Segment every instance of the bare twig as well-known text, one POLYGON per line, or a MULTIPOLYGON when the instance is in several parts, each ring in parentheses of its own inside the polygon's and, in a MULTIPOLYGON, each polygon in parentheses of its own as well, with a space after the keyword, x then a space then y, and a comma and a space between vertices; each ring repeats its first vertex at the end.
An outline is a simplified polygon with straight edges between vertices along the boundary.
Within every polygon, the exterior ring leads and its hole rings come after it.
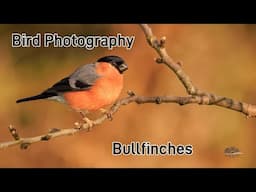
POLYGON ((132 91, 128 91, 128 97, 119 100, 111 107, 109 111, 94 121, 90 124, 85 122, 81 123, 76 122, 73 128, 66 129, 62 129, 56 128, 50 129, 48 133, 38 136, 26 138, 22 138, 18 135, 17 131, 14 127, 10 125, 9 128, 12 137, 16 140, 12 141, 4 142, 0 143, 0 149, 6 148, 11 146, 20 145, 21 149, 27 149, 31 144, 36 143, 41 141, 45 141, 62 136, 73 135, 78 132, 86 130, 88 131, 93 127, 102 123, 107 119, 111 119, 113 114, 118 111, 121 106, 134 102, 138 104, 153 103, 157 104, 166 103, 175 103, 181 105, 193 104, 206 105, 214 105, 222 107, 243 113, 248 117, 256 117, 256 106, 254 105, 238 101, 225 97, 220 96, 199 90, 192 82, 187 74, 182 70, 182 61, 175 62, 168 54, 165 48, 166 37, 162 37, 159 42, 154 35, 150 27, 146 24, 140 24, 141 27, 146 36, 146 38, 150 46, 155 49, 160 57, 156 59, 156 63, 162 63, 164 64, 175 73, 178 78, 182 83, 186 90, 189 95, 184 97, 176 96, 158 96, 152 97, 138 96, 132 91))
POLYGON ((12 126, 14 125, 9 125, 9 127, 8 127, 11 134, 15 140, 19 140, 20 138, 17 132, 17 130, 12 126))
MULTIPOLYGON (((152 31, 150 27, 146 24, 140 24, 141 27, 146 36, 146 38, 150 46, 156 50, 160 57, 157 60, 158 63, 163 63, 175 73, 185 87, 188 93, 188 94, 193 95, 197 93, 197 89, 196 88, 193 84, 188 75, 185 74, 181 67, 180 62, 175 62, 168 54, 165 48, 163 43, 159 42, 155 36, 154 36, 152 31)), ((164 37, 165 40, 163 41, 166 41, 166 38, 164 37)))
POLYGON ((145 35, 147 40, 150 46, 156 50, 160 57, 161 58, 157 58, 156 62, 165 64, 167 67, 171 69, 182 83, 186 90, 189 95, 196 96, 200 96, 202 99, 202 103, 198 103, 201 104, 210 105, 214 105, 241 112, 247 116, 248 117, 256 117, 256 105, 244 103, 245 102, 236 101, 233 99, 228 98, 221 96, 217 96, 217 95, 200 90, 194 85, 190 79, 190 77, 183 71, 181 62, 180 61, 176 62, 169 56, 164 45, 163 40, 164 42, 166 41, 166 37, 162 37, 159 42, 157 39, 154 35, 150 27, 146 24, 142 24, 140 25, 145 35))

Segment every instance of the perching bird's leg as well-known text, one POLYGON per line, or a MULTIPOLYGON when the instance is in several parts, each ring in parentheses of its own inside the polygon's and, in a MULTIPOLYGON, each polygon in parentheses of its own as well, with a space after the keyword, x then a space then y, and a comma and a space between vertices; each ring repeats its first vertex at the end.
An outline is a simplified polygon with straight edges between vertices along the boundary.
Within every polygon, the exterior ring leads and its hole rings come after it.
POLYGON ((82 117, 83 118, 87 116, 85 115, 89 112, 82 111, 78 111, 82 117))
POLYGON ((108 112, 109 111, 103 108, 98 109, 100 110, 100 112, 107 116, 107 117, 111 122, 113 119, 112 115, 108 112))
POLYGON ((88 123, 89 128, 88 126, 88 131, 91 131, 91 129, 93 126, 93 121, 86 117, 84 117, 83 120, 87 125, 88 123))
MULTIPOLYGON (((87 124, 88 124, 89 128, 88 126, 88 131, 91 131, 91 129, 93 125, 93 121, 86 117, 86 112, 82 111, 79 111, 80 115, 82 116, 82 120, 87 124)), ((82 124, 76 122, 75 124, 76 128, 81 129, 83 127, 82 124)))

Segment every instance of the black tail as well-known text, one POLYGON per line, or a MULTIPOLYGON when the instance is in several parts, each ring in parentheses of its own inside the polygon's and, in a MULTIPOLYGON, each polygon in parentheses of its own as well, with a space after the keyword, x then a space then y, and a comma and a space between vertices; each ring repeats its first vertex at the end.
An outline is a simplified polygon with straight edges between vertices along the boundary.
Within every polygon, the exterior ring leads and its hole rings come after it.
POLYGON ((57 96, 57 94, 53 93, 49 93, 46 92, 42 93, 38 95, 25 98, 20 99, 15 102, 18 103, 29 101, 41 99, 45 99, 53 96, 57 96))

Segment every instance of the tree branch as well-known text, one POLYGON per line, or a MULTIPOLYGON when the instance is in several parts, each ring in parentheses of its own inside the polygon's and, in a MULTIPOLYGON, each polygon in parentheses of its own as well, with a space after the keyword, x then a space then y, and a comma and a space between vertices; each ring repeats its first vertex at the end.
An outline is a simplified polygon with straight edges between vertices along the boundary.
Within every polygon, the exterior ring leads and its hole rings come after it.
POLYGON ((17 130, 11 125, 9 126, 9 130, 14 140, 0 143, 0 149, 6 148, 12 146, 19 145, 21 149, 27 149, 31 144, 36 143, 42 141, 47 141, 51 139, 63 136, 73 135, 81 131, 89 131, 93 127, 102 123, 108 119, 112 119, 113 114, 116 113, 121 106, 134 102, 138 104, 153 103, 157 104, 166 103, 175 103, 181 105, 193 104, 206 105, 214 105, 222 107, 243 113, 248 117, 256 117, 256 105, 249 104, 231 99, 229 98, 202 91, 195 87, 187 74, 183 70, 180 62, 175 62, 168 54, 164 46, 166 41, 166 37, 163 37, 158 41, 154 35, 150 27, 146 24, 140 24, 141 28, 143 31, 150 46, 155 49, 160 57, 156 59, 156 62, 165 64, 169 69, 171 69, 182 83, 186 90, 189 95, 184 97, 176 96, 157 96, 153 97, 137 96, 133 91, 128 91, 128 97, 119 100, 113 105, 111 107, 109 111, 97 119, 93 121, 91 125, 90 125, 85 122, 76 122, 74 128, 64 129, 60 129, 56 128, 50 129, 48 133, 38 136, 26 138, 21 138, 17 132, 17 130))
POLYGON ((156 50, 160 57, 161 58, 156 59, 156 62, 159 63, 163 63, 170 69, 175 73, 186 89, 188 94, 193 95, 197 92, 197 90, 195 86, 193 84, 188 75, 186 75, 182 69, 180 64, 179 62, 175 62, 168 54, 166 50, 164 44, 165 46, 166 37, 162 37, 160 41, 159 42, 155 36, 154 36, 150 27, 146 24, 142 24, 140 25, 145 35, 147 40, 150 46, 156 50))
POLYGON ((228 98, 203 91, 195 87, 195 86, 190 79, 190 78, 183 70, 180 64, 180 62, 175 62, 168 54, 164 45, 167 38, 163 37, 162 37, 159 42, 157 39, 154 35, 150 27, 146 24, 142 24, 140 25, 143 31, 150 46, 156 50, 160 57, 160 58, 156 59, 157 64, 158 63, 164 63, 167 67, 171 69, 182 83, 186 90, 189 95, 196 96, 200 96, 203 98, 202 103, 198 103, 200 104, 209 105, 214 105, 222 107, 240 112, 244 114, 248 117, 256 117, 256 105, 249 104, 242 102, 234 100, 235 99, 228 98))
MULTIPOLYGON (((129 96, 120 100, 118 100, 115 104, 111 106, 110 110, 105 114, 92 122, 93 127, 100 124, 104 122, 104 121, 108 119, 112 119, 113 114, 116 113, 121 106, 126 105, 130 103, 135 102, 138 104, 151 103, 159 104, 164 103, 177 103, 181 105, 183 105, 191 103, 195 103, 199 102, 198 98, 194 98, 190 96, 188 97, 165 96, 149 97, 140 96, 136 96, 134 92, 130 91, 128 93, 129 96)), ((39 136, 26 138, 20 138, 15 128, 11 125, 9 127, 11 134, 15 139, 16 140, 12 141, 4 142, 0 143, 0 149, 1 149, 16 145, 20 145, 21 150, 22 149, 27 149, 29 145, 42 141, 48 141, 48 140, 62 136, 74 135, 76 133, 82 131, 89 131, 92 127, 90 127, 88 123, 82 122, 80 123, 76 122, 74 128, 64 129, 60 129, 54 128, 52 129, 47 133, 39 136)))

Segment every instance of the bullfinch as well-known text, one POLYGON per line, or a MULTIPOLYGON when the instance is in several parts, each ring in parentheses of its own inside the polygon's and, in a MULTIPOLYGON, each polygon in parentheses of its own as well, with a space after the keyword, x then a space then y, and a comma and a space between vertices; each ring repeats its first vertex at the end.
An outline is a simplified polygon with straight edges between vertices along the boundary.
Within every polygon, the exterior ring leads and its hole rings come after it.
POLYGON ((78 68, 69 76, 64 78, 56 83, 51 87, 47 89, 41 93, 37 95, 17 100, 16 103, 41 99, 55 100, 59 102, 67 104, 73 109, 79 112, 86 112, 98 110, 102 108, 115 102, 119 96, 123 87, 123 73, 129 68, 125 62, 121 57, 115 56, 106 56, 99 59, 95 62, 90 64, 86 64, 78 68))

